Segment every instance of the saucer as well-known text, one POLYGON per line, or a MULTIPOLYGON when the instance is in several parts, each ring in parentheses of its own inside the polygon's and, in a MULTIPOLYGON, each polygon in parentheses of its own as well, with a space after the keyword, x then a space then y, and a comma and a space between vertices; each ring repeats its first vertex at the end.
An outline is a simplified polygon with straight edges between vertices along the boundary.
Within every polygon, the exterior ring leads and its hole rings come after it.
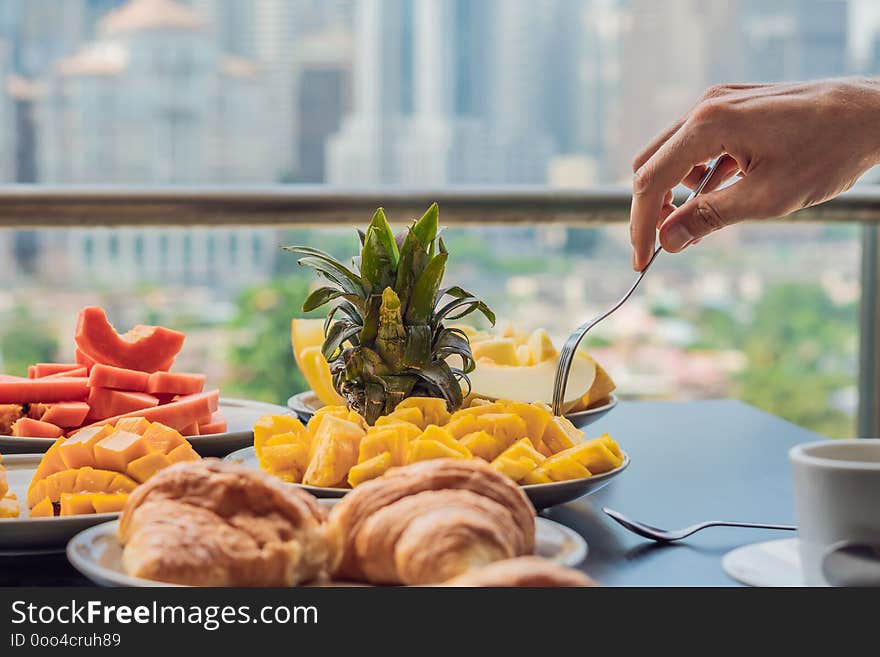
POLYGON ((728 552, 722 559, 722 567, 729 576, 746 585, 758 587, 804 587, 797 538, 768 541, 744 546, 728 552))

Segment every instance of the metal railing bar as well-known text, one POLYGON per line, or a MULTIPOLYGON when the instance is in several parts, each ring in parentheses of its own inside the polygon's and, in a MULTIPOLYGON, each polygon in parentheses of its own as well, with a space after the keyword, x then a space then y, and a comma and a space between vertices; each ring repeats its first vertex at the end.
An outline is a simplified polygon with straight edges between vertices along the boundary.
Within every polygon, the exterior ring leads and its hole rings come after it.
POLYGON ((860 322, 859 373, 859 399, 857 435, 861 437, 880 437, 880 351, 878 343, 880 339, 880 257, 880 228, 876 225, 869 225, 862 228, 862 246, 860 322))
MULTIPOLYGON (((382 205, 392 218, 408 218, 419 215, 433 201, 440 203, 444 224, 513 224, 558 223, 581 225, 626 222, 631 192, 625 187, 595 187, 587 189, 559 189, 543 187, 460 187, 432 189, 416 189, 391 187, 366 189, 292 185, 209 187, 130 187, 12 185, 0 187, 0 227, 175 226, 249 225, 272 226, 297 225, 347 225, 382 205)), ((792 215, 792 221, 880 223, 880 185, 859 187, 830 202, 792 215)))

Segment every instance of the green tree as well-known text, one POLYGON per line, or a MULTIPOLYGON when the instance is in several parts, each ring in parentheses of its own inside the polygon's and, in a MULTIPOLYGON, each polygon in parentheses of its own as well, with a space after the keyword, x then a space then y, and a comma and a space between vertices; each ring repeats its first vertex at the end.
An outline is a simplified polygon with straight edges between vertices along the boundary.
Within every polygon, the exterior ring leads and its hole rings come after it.
POLYGON ((0 334, 0 360, 3 372, 26 377, 29 365, 41 362, 50 362, 56 359, 58 348, 58 342, 53 332, 47 323, 34 318, 25 306, 18 306, 3 320, 3 328, 0 334))
POLYGON ((233 324, 237 337, 229 355, 230 377, 223 385, 224 394, 260 400, 284 405, 289 396, 308 388, 295 363, 290 342, 290 319, 302 315, 301 306, 309 290, 309 278, 305 274, 275 280, 271 284, 250 288, 241 293, 237 300, 237 314, 233 324))

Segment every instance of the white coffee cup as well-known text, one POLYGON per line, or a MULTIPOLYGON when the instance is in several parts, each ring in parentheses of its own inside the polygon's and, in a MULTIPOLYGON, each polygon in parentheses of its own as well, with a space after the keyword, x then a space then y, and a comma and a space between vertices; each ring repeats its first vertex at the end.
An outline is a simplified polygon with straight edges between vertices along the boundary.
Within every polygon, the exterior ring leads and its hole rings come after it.
POLYGON ((805 584, 812 586, 828 585, 821 572, 822 559, 831 546, 844 541, 855 542, 880 543, 880 439, 854 439, 850 440, 828 440, 798 445, 791 449, 789 455, 793 470, 795 502, 801 561, 805 584))

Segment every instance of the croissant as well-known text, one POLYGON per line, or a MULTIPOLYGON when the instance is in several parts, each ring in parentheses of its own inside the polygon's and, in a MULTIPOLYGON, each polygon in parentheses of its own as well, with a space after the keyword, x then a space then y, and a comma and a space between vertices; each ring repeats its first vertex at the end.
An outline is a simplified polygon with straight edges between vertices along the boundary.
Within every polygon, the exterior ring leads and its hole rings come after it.
POLYGON ((445 582, 444 585, 458 587, 594 587, 598 585, 594 580, 580 571, 563 566, 551 560, 537 556, 525 556, 496 562, 474 569, 445 582))
POLYGON ((435 459, 389 470, 383 476, 360 485, 351 492, 329 513, 328 530, 336 544, 341 546, 342 554, 334 574, 338 578, 389 584, 427 584, 438 583, 481 565, 534 552, 534 508, 520 488, 507 478, 483 462, 453 459, 435 459))
POLYGON ((125 571, 134 576, 179 584, 209 586, 245 586, 292 585, 313 579, 334 567, 339 550, 324 528, 325 513, 312 496, 304 491, 288 486, 261 471, 212 459, 171 465, 132 492, 121 516, 118 535, 124 547, 122 558, 125 571))

